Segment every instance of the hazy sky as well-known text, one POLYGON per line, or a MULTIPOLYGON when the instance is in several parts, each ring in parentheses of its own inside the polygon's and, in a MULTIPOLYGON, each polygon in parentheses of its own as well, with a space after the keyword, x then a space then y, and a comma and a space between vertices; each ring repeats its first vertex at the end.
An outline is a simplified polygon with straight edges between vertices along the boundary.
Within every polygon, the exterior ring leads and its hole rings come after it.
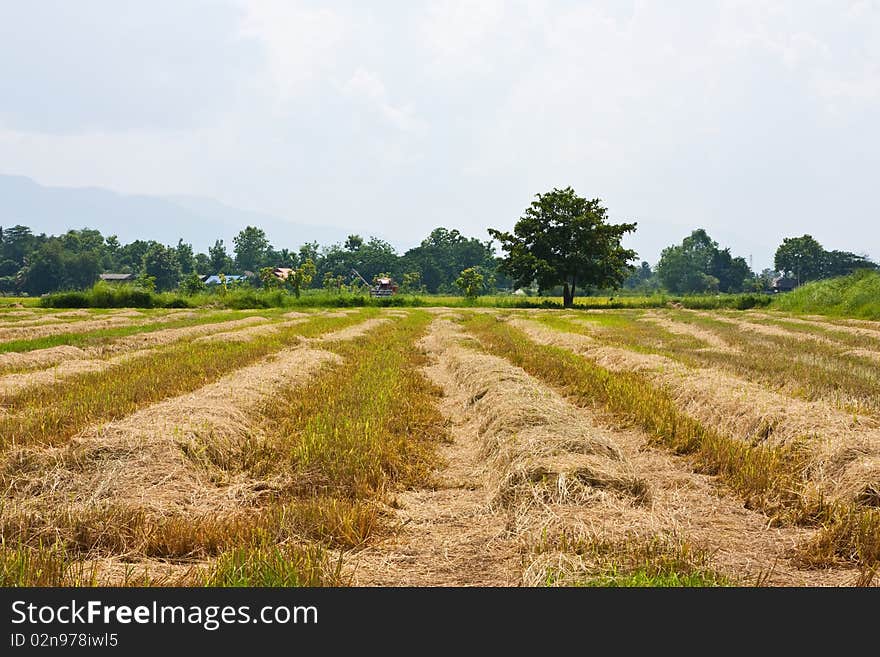
POLYGON ((635 2, 501 1, 299 2, 292 0, 134 0, 0 0, 0 173, 27 175, 46 185, 107 187, 121 192, 209 196, 235 206, 277 214, 302 223, 341 225, 366 235, 376 229, 400 245, 416 244, 433 226, 444 225, 486 239, 485 227, 510 228, 535 193, 571 184, 581 195, 604 198, 613 219, 639 221, 639 231, 630 244, 653 263, 661 248, 700 226, 739 255, 753 255, 756 269, 768 265, 781 237, 810 232, 826 246, 880 255, 880 4, 874 0, 635 2))

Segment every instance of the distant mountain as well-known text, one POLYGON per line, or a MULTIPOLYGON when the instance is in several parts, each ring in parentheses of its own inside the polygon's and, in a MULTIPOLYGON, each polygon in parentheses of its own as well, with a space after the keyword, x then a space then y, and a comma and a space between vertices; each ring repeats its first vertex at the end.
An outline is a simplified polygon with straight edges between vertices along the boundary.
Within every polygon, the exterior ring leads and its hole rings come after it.
POLYGON ((294 223, 279 217, 230 207, 215 200, 195 197, 127 195, 100 188, 71 188, 43 186, 26 177, 0 175, 0 227, 22 224, 30 227, 34 233, 61 234, 71 229, 94 228, 106 236, 116 234, 123 244, 138 239, 158 241, 167 244, 176 244, 179 238, 193 245, 197 251, 204 251, 218 239, 224 239, 231 252, 233 236, 247 225, 255 225, 265 230, 270 241, 277 248, 295 249, 305 242, 317 241, 323 245, 343 241, 352 230, 329 226, 313 226, 294 223))

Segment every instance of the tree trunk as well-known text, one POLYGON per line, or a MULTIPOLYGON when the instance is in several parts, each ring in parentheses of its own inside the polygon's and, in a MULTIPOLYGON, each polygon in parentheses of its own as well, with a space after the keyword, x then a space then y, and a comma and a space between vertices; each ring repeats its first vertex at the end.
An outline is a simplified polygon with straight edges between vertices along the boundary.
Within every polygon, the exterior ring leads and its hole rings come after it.
POLYGON ((563 302, 564 308, 571 308, 573 304, 574 293, 575 289, 573 282, 570 288, 567 280, 564 284, 563 293, 563 302))

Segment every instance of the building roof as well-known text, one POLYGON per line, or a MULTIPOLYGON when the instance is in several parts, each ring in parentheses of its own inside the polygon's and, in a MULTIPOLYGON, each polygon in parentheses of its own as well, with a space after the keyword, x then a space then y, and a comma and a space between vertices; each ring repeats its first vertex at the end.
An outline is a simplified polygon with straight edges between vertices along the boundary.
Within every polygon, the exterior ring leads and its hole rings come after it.
POLYGON ((130 273, 103 273, 99 275, 99 279, 106 281, 120 281, 133 280, 135 277, 135 275, 130 273))
POLYGON ((797 286, 797 282, 795 279, 784 276, 780 276, 772 279, 771 286, 775 289, 793 289, 797 286))
MULTIPOLYGON (((219 275, 211 275, 204 278, 203 282, 208 285, 217 285, 221 283, 219 275)), ((231 282, 245 279, 247 277, 243 275, 226 275, 225 277, 227 282, 231 282)))

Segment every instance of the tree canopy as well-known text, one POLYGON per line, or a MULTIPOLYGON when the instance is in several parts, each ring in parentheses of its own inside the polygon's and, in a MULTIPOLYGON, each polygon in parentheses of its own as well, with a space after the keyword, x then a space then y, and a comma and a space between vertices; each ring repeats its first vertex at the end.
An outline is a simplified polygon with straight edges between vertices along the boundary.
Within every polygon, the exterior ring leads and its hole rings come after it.
POLYGON ((677 294, 700 292, 741 292, 746 288, 752 277, 750 268, 744 258, 732 256, 729 249, 719 249, 718 243, 712 239, 703 228, 695 230, 679 244, 668 247, 662 251, 656 270, 659 280, 668 291, 677 294))
POLYGON ((822 277, 824 253, 823 247, 810 235, 803 235, 802 237, 784 238, 782 243, 775 252, 774 265, 778 271, 790 274, 796 280, 798 284, 822 277))
POLYGON ((571 187, 563 189, 555 188, 546 194, 539 194, 515 225, 513 233, 489 229, 490 236, 498 240, 505 255, 500 265, 500 270, 511 277, 519 287, 525 287, 536 281, 542 291, 562 284, 564 307, 571 307, 578 287, 617 288, 630 275, 632 268, 628 263, 636 257, 636 252, 621 246, 623 235, 636 230, 636 223, 613 224, 608 222, 608 212, 599 199, 588 200, 577 195, 571 187))
POLYGON ((181 277, 181 268, 177 258, 177 252, 173 249, 156 243, 145 253, 143 269, 145 275, 154 278, 156 287, 159 291, 169 290, 177 286, 181 277))
POLYGON ((460 272, 470 267, 478 266, 488 270, 494 270, 497 265, 493 248, 490 241, 483 242, 475 238, 467 238, 457 230, 440 227, 431 231, 430 235, 418 246, 407 251, 401 258, 400 269, 405 272, 420 272, 422 285, 431 293, 451 291, 460 272))
POLYGON ((865 256, 838 250, 826 251, 822 245, 810 235, 806 234, 800 237, 785 238, 775 253, 774 264, 777 270, 794 278, 798 284, 819 279, 846 275, 860 269, 876 269, 877 265, 865 256))
POLYGON ((266 253, 269 247, 269 242, 263 230, 252 226, 248 226, 234 237, 234 248, 236 256, 236 264, 242 270, 256 272, 264 261, 266 253))

